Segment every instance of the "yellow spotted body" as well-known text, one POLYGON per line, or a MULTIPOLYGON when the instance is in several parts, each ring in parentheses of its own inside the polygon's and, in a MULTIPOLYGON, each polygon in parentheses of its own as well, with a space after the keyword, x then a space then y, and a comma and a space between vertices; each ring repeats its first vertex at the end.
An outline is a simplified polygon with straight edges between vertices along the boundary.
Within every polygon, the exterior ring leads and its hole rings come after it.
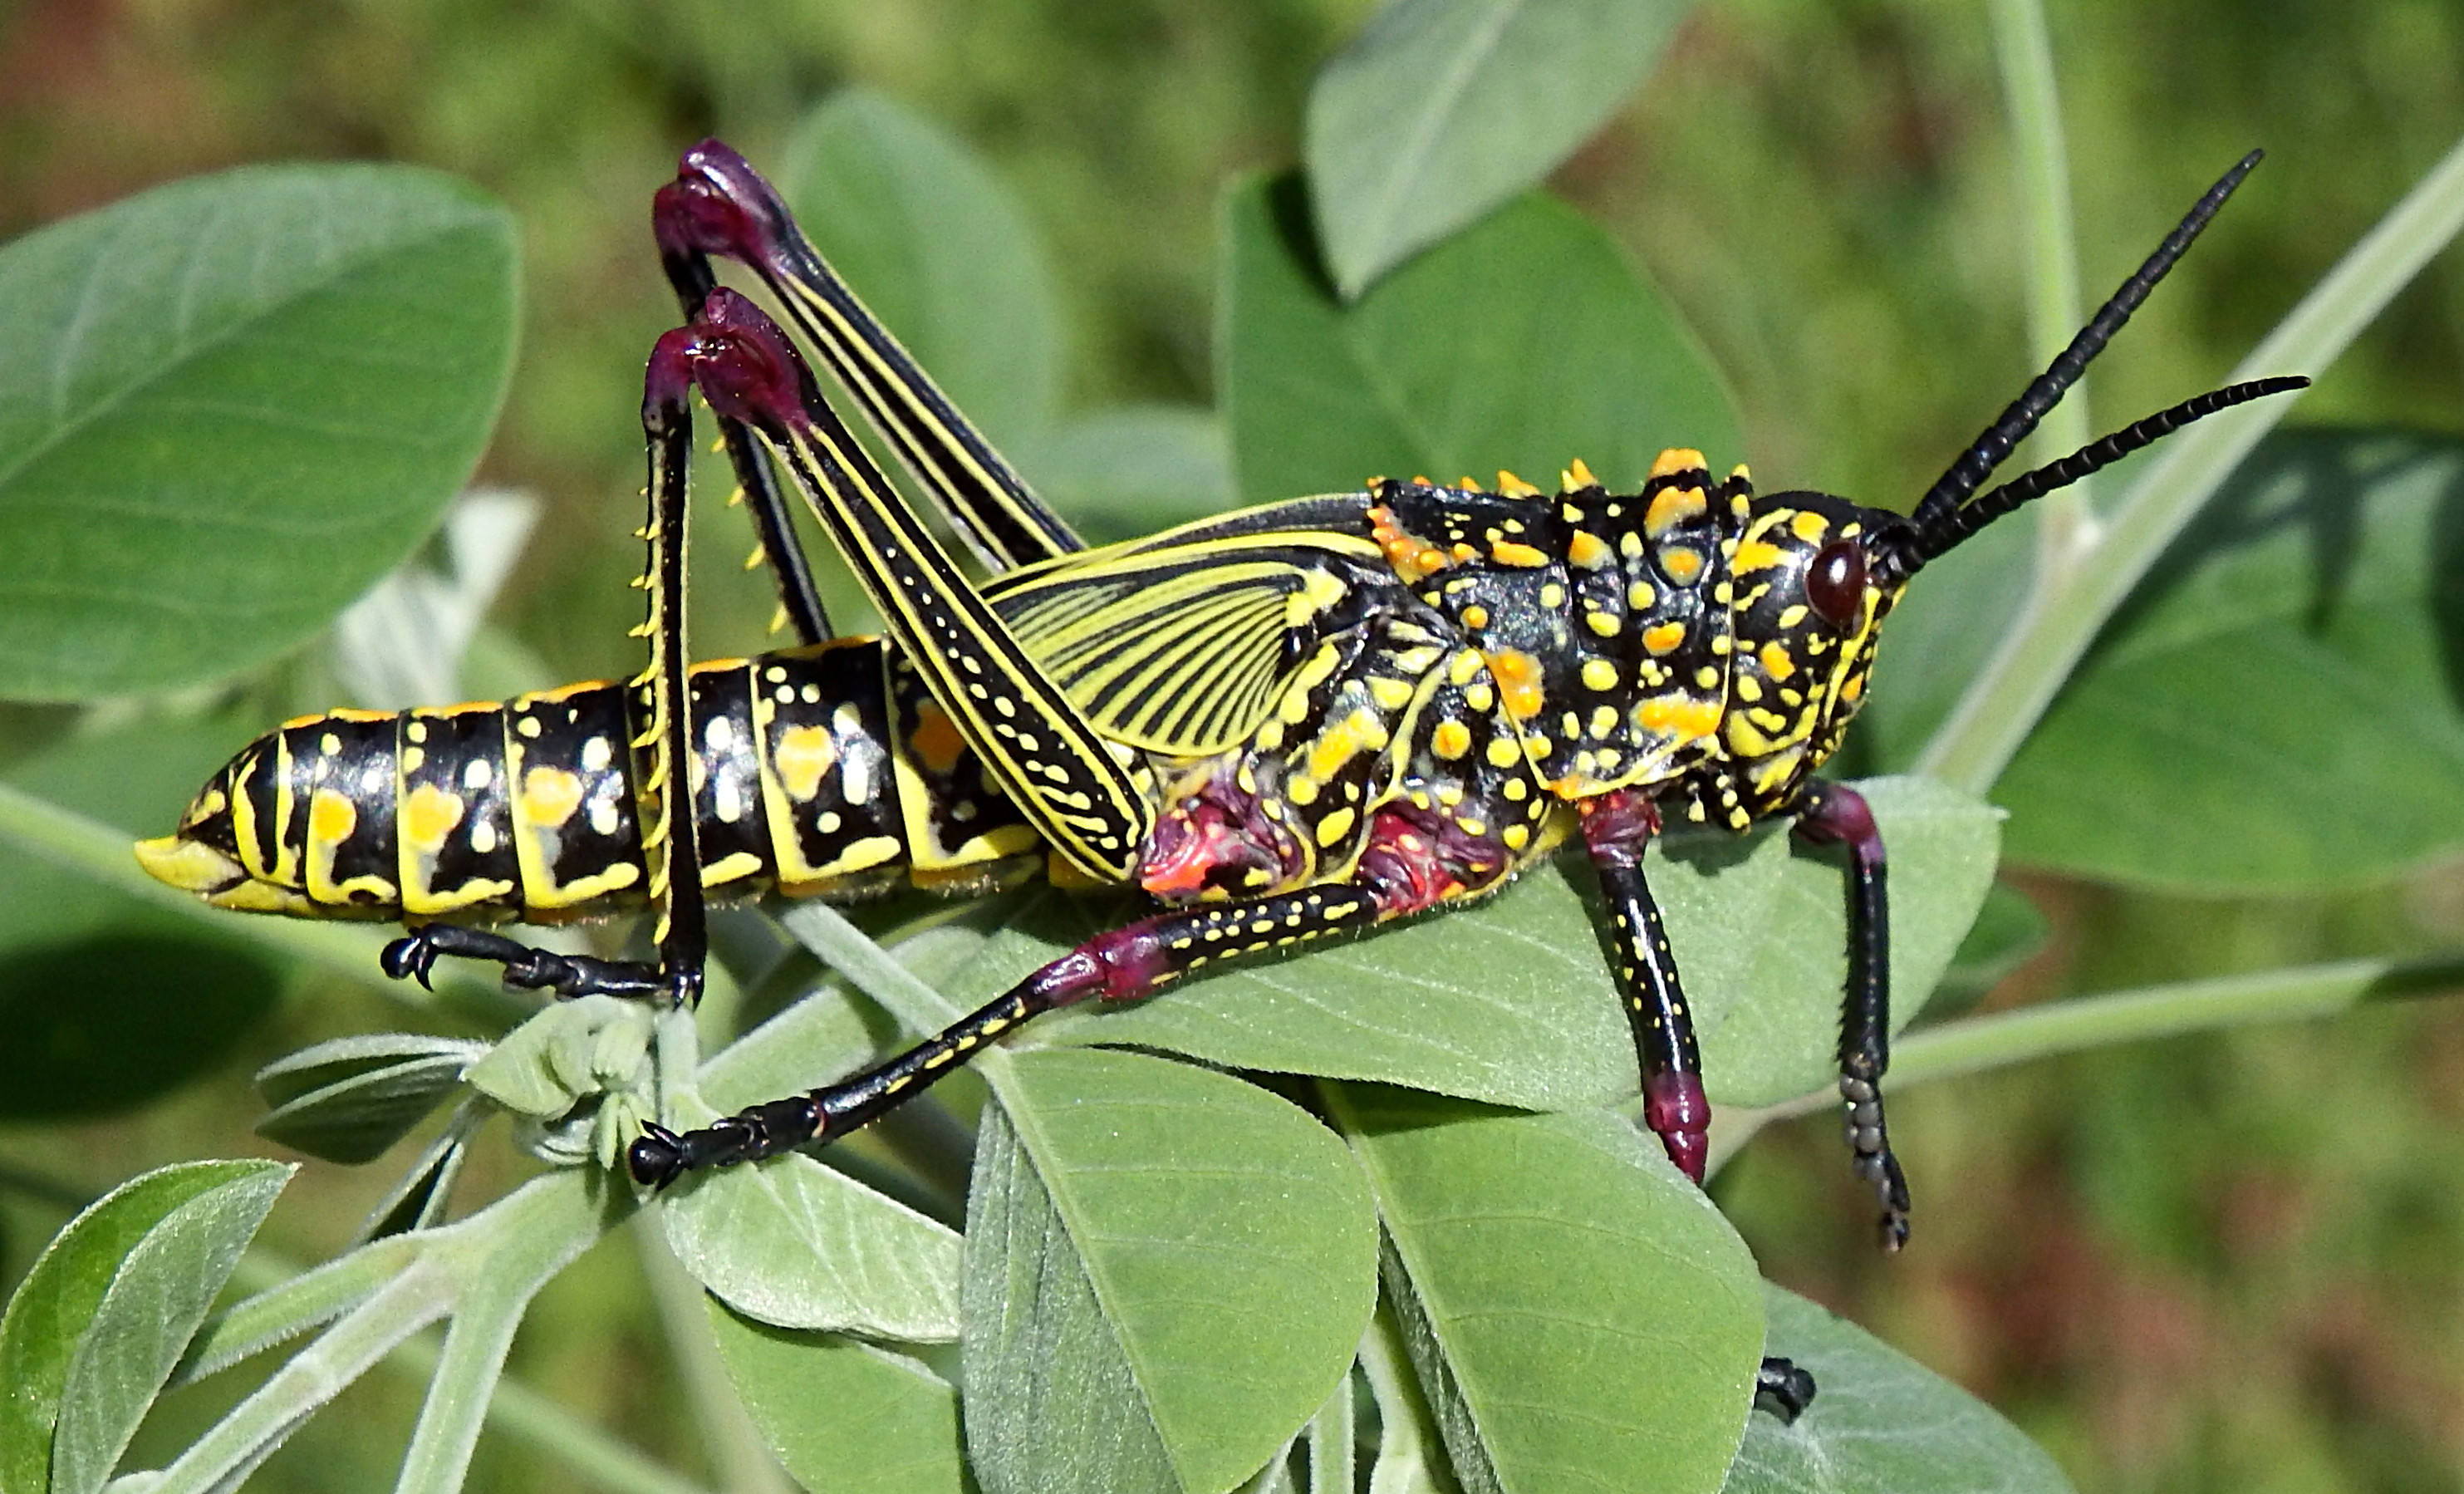
MULTIPOLYGON (((1646 789, 1677 819, 1740 829, 1783 808, 1853 715, 1889 593, 1873 588, 1847 629, 1816 617, 1802 595, 1810 558, 1876 517, 1815 494, 1756 500, 1742 472, 1715 483, 1693 451, 1665 453, 1639 493, 1613 495, 1593 483, 1547 495, 1504 474, 1496 491, 1380 480, 1367 492, 1251 510, 1134 543, 1066 556, 994 581, 986 599, 1144 794, 1153 824, 1130 877, 1171 902, 1236 898, 1347 880, 1375 845, 1443 856, 1438 901, 1479 894, 1565 837, 1561 807, 1619 788, 1646 789), (1242 825, 1245 852, 1187 844, 1207 816, 1242 825)), ((231 908, 310 916, 551 922, 640 907, 655 890, 642 827, 658 824, 649 692, 640 681, 586 683, 495 703, 301 718, 250 744, 199 796, 177 835, 143 851, 156 872, 231 908)), ((1046 844, 898 649, 884 639, 850 639, 692 670, 688 780, 701 886, 714 894, 859 895, 901 878, 946 890, 978 890, 1051 862, 1065 881, 1090 880, 1046 844)))

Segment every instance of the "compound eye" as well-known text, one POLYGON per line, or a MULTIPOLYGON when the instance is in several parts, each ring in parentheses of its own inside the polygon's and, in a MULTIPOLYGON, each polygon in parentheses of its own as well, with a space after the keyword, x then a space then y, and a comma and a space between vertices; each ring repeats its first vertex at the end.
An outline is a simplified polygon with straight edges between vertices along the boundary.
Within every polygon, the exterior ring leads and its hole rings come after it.
POLYGON ((1835 628, 1845 630, 1854 625, 1861 614, 1863 595, 1867 585, 1867 562, 1863 545, 1855 539, 1840 539, 1828 544, 1816 554, 1805 577, 1805 595, 1813 611, 1835 628))

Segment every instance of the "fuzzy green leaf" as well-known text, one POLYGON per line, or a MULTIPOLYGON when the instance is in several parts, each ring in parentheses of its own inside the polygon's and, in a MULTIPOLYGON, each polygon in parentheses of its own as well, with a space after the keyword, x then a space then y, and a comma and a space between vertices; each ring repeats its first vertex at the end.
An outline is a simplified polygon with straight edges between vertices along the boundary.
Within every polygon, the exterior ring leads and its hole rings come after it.
POLYGON ((0 1322, 0 1489, 88 1491, 99 1488, 293 1169, 262 1160, 179 1163, 134 1178, 78 1216, 53 1241, 19 1285, 0 1322))
POLYGON ((1367 1168, 1390 1245, 1384 1274, 1414 1363, 1459 1476, 1477 1494, 1597 1489, 1604 1470, 1649 1470, 1650 1487, 1674 1493, 1715 1490, 1738 1442, 1762 1349, 1762 1311, 1751 1257, 1722 1216, 1630 1121, 1603 1112, 1525 1116, 1381 1087, 1333 1086, 1332 1111, 1367 1168))
MULTIPOLYGON (((300 1153, 343 1165, 359 1165, 375 1160, 416 1127, 459 1083, 481 1048, 474 1044, 369 1066, 285 1100, 255 1124, 257 1133, 300 1153)), ((268 1098, 284 1086, 278 1074, 268 1098)))
POLYGON ((840 1494, 959 1494, 971 1487, 962 1469, 957 1394, 948 1382, 913 1358, 833 1335, 788 1330, 740 1316, 715 1299, 708 1302, 710 1323, 731 1378, 779 1461, 806 1488, 840 1494))
POLYGON ((1311 1417, 1347 1372, 1375 1301, 1375 1226, 1359 1170, 1337 1138, 1302 1111, 1264 1090, 1221 1074, 1142 1055, 1055 1050, 1016 1054, 981 1132, 967 1231, 966 1364, 969 1447, 987 1491, 1160 1489, 1221 1494, 1257 1471, 1311 1417))
POLYGON ((956 1233, 809 1157, 791 1153, 755 1166, 726 1170, 699 1177, 667 1197, 658 1214, 669 1244, 684 1266, 709 1290, 750 1318, 789 1329, 843 1330, 911 1342, 945 1341, 957 1337, 960 1241, 956 1233))
POLYGON ((1724 1494, 2070 1494, 2071 1485, 2044 1451, 1988 1406, 1828 1310, 1777 1287, 1766 1285, 1769 1352, 1786 1356, 1814 1374, 1818 1390, 1813 1406, 1792 1426, 1760 1413, 1750 1418, 1724 1494))
POLYGON ((1253 501, 1358 488, 1370 474, 1492 480, 1501 468, 1551 488, 1562 468, 1580 456, 1611 486, 1638 485, 1662 448, 1696 447, 1713 455, 1742 452, 1727 397, 1698 344, 1606 233, 1563 205, 1538 195, 1520 199, 1412 263, 1351 307, 1339 304, 1321 275, 1296 182, 1286 179, 1237 186, 1225 200, 1218 359, 1240 491, 1253 501))
POLYGON ((1355 40, 1323 68, 1311 88, 1304 143, 1316 216, 1337 284, 1350 298, 1395 264, 1539 182, 1598 128, 1653 68, 1692 4, 1684 0, 1388 0, 1355 40))
POLYGON ((465 184, 400 165, 259 166, 180 182, 33 232, 0 253, 0 697, 77 699, 219 679, 300 642, 417 545, 477 460, 508 382, 516 325, 515 238, 511 216, 465 184))
POLYGON ((2281 893, 2353 887, 2464 846, 2464 443, 2411 435, 2321 432, 2273 437, 2242 467, 2150 574, 2000 780, 1995 795, 2012 809, 2011 855, 2077 875, 2195 892, 2281 893))

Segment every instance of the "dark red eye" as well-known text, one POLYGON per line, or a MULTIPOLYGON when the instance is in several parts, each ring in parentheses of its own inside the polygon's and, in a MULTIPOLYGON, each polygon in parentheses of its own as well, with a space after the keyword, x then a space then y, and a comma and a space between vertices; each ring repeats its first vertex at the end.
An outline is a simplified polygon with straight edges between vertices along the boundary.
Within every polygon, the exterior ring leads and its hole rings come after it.
POLYGON ((1814 612, 1836 628, 1846 630, 1860 618, 1867 581, 1867 566, 1864 547, 1855 539, 1840 539, 1824 546, 1815 556, 1805 577, 1805 596, 1814 612))

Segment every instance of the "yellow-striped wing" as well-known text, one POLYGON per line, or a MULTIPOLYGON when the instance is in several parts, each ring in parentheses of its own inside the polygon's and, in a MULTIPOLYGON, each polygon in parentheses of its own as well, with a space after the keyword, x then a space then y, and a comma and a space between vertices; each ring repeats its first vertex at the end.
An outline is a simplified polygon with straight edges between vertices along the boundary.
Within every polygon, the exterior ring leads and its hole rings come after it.
POLYGON ((992 602, 1028 654, 1105 737, 1176 758, 1223 752, 1246 740, 1273 708, 1307 651, 1305 645, 1352 594, 1347 563, 1378 558, 1371 542, 1332 532, 1271 533, 1174 544, 1149 541, 1078 557, 992 584, 992 602))

